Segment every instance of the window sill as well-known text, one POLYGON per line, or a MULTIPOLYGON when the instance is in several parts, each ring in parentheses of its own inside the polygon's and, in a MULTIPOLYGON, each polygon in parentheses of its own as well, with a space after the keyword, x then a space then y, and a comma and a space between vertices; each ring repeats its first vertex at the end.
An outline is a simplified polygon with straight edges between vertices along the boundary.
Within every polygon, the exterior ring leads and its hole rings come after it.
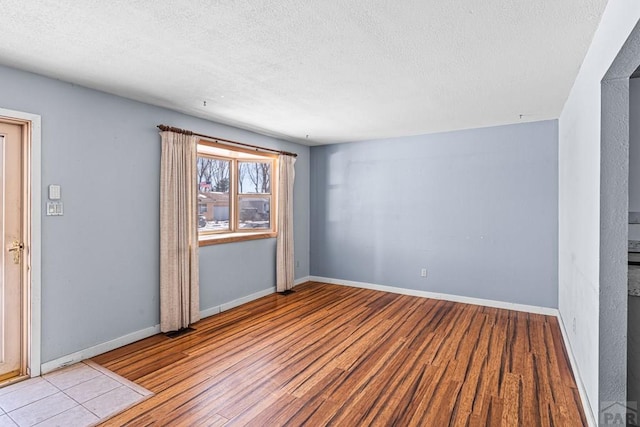
POLYGON ((252 240, 260 239, 273 238, 277 236, 277 232, 267 231, 263 231, 261 232, 245 232, 225 233, 199 236, 199 245, 200 247, 204 246, 252 240))

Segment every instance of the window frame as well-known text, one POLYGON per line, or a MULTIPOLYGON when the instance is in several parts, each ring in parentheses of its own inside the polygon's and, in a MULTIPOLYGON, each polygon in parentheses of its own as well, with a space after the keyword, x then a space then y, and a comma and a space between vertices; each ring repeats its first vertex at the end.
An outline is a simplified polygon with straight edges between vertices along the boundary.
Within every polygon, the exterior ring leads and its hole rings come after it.
MULTIPOLYGON (((276 223, 277 215, 277 183, 278 155, 227 145, 205 140, 199 140, 197 148, 197 157, 203 157, 226 161, 230 161, 229 180, 229 230, 216 230, 198 231, 199 246, 276 237, 277 233, 276 223), (270 163, 271 167, 270 176, 270 193, 239 193, 239 162, 257 162, 270 163), (265 196, 270 198, 269 228, 255 229, 240 228, 240 204, 241 196, 247 197, 256 196, 265 196), (223 150, 229 153, 229 155, 218 153, 213 154, 205 152, 209 148, 223 150)), ((200 183, 195 183, 198 187, 198 194, 200 183)))

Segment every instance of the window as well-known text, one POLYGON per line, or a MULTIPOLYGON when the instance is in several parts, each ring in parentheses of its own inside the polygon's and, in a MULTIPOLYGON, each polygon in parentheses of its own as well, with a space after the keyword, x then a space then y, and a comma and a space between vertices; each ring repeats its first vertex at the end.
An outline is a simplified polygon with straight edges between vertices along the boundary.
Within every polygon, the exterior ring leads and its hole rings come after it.
POLYGON ((201 141, 198 145, 197 170, 198 206, 198 226, 200 245, 210 244, 270 237, 275 237, 275 202, 273 173, 276 169, 277 156, 266 154, 205 141, 201 141))

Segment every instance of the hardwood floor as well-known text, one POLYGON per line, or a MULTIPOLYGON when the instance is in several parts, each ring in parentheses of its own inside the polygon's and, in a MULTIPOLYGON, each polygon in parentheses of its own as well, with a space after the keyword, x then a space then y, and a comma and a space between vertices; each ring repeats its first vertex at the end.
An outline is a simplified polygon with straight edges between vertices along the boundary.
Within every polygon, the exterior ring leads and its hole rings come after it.
POLYGON ((587 426, 557 321, 554 317, 311 282, 295 288, 296 292, 287 296, 274 294, 197 322, 194 332, 172 339, 157 335, 92 359, 157 394, 108 421, 102 425, 228 425, 233 426, 326 425, 349 426, 378 425, 417 426, 587 426))

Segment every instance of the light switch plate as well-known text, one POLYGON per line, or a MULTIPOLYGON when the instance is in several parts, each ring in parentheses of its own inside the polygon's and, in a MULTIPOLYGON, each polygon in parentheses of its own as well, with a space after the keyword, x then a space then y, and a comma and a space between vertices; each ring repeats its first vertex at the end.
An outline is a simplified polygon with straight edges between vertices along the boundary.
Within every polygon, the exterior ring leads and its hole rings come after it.
POLYGON ((58 201, 59 202, 47 202, 46 207, 46 215, 49 216, 62 216, 63 214, 63 203, 58 201))
POLYGON ((60 185, 55 185, 51 184, 50 186, 49 184, 49 199, 52 200, 59 200, 61 197, 61 189, 60 185))

